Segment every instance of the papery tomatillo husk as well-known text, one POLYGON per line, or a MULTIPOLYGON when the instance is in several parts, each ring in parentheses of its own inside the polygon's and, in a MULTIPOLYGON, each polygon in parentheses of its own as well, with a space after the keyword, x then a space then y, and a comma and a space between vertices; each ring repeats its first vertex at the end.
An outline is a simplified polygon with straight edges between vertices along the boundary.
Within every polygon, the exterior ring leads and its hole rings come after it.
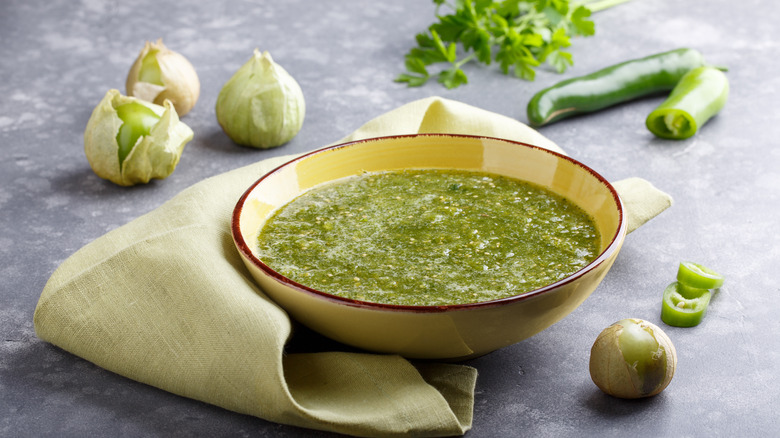
POLYGON ((186 115, 195 105, 200 95, 200 82, 194 67, 184 56, 177 52, 169 50, 163 43, 161 38, 156 42, 147 42, 129 71, 126 82, 126 94, 161 106, 166 99, 172 102, 179 116, 186 115))
POLYGON ((677 362, 676 350, 669 337, 657 326, 644 320, 631 318, 619 321, 602 331, 592 346, 589 367, 592 380, 602 391, 616 397, 632 399, 656 395, 665 389, 671 381, 674 374, 677 362))
POLYGON ((117 89, 110 89, 93 111, 84 134, 84 147, 86 156, 93 170, 98 176, 123 186, 127 186, 149 182, 152 178, 163 179, 172 173, 179 161, 184 147, 193 137, 193 132, 187 125, 180 121, 173 104, 167 100, 161 106, 136 98, 121 95, 117 89), (118 115, 116 107, 132 102, 136 102, 150 109, 159 117, 159 121, 152 127, 149 134, 139 137, 124 159, 120 159, 119 147, 117 135, 123 122, 118 115))
POLYGON ((303 93, 298 83, 285 69, 275 63, 267 51, 262 53, 255 49, 252 58, 239 69, 225 84, 219 94, 216 104, 216 114, 218 122, 228 136, 237 144, 259 148, 269 148, 279 146, 291 140, 301 129, 305 114, 305 103, 303 93))

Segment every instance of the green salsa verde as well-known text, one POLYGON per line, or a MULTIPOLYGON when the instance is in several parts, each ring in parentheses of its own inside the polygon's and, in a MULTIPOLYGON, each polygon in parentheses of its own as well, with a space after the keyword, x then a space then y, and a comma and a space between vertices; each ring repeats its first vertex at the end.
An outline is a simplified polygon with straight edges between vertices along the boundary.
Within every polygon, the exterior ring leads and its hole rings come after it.
POLYGON ((595 259, 599 250, 599 235, 593 219, 573 202, 535 184, 489 173, 460 170, 423 169, 368 173, 343 179, 313 188, 276 211, 261 229, 258 238, 260 259, 275 271, 305 286, 350 299, 397 305, 432 306, 482 302, 521 294, 555 282, 579 270, 595 259))

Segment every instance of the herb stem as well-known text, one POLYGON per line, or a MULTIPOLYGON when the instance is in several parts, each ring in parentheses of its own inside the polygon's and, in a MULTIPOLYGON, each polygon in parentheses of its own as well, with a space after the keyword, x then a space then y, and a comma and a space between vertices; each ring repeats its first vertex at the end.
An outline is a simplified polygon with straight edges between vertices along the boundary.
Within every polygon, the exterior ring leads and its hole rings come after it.
POLYGON ((618 5, 632 0, 597 0, 595 1, 588 1, 580 3, 588 8, 592 12, 598 12, 618 5))
POLYGON ((460 68, 463 65, 476 58, 476 53, 473 53, 473 52, 461 60, 453 64, 456 68, 460 68))

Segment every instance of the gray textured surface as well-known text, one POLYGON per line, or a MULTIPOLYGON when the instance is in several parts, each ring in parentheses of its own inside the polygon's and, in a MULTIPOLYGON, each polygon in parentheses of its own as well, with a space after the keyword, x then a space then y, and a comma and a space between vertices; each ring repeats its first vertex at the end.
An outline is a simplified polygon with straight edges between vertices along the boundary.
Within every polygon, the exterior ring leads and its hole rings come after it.
MULTIPOLYGON (((499 75, 495 68, 470 67, 471 85, 449 92, 436 84, 413 90, 392 82, 415 35, 433 20, 433 5, 426 1, 266 1, 184 2, 137 0, 132 2, 43 0, 2 0, 0 8, 0 332, 0 436, 324 436, 328 434, 281 426, 176 396, 112 374, 35 338, 31 313, 46 280, 59 263, 84 244, 150 210, 196 181, 270 156, 310 150, 339 139, 369 119, 408 101, 437 94, 525 121, 524 105, 533 93, 563 77, 543 71, 533 84, 499 75), (183 119, 196 133, 175 173, 166 180, 127 190, 99 179, 91 171, 82 152, 83 130, 91 111, 108 88, 124 88, 125 75, 145 40, 160 38, 195 64, 203 86, 196 108, 183 119), (276 150, 258 151, 234 146, 217 126, 213 109, 219 88, 257 47, 268 51, 301 83, 309 107, 303 130, 290 144, 276 150)), ((775 2, 717 0, 698 2, 636 0, 596 15, 597 37, 574 41, 575 66, 565 77, 583 74, 618 61, 682 46, 699 48, 711 62, 729 66, 732 94, 726 109, 693 139, 677 142, 656 140, 644 129, 644 116, 662 99, 652 98, 546 127, 541 132, 611 180, 640 175, 674 196, 675 206, 628 237, 616 265, 593 296, 562 322, 529 340, 470 362, 479 369, 472 437, 513 436, 780 436, 777 408, 780 403, 780 339, 777 216, 780 187, 777 54, 780 35, 776 21, 780 8, 775 2), (667 328, 680 353, 677 375, 664 393, 646 401, 620 401, 601 394, 587 376, 588 348, 602 328, 623 317, 641 317, 659 324, 660 295, 682 258, 700 261, 725 273, 729 282, 716 296, 702 325, 689 329, 667 328)))

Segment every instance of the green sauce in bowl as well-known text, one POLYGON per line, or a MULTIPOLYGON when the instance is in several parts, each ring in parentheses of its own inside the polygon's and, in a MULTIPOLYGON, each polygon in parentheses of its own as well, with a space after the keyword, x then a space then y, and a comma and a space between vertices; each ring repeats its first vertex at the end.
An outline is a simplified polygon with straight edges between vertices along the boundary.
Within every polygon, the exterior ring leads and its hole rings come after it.
POLYGON ((313 188, 277 210, 261 229, 258 238, 259 258, 271 268, 291 280, 320 291, 350 299, 394 305, 433 306, 484 302, 521 294, 558 281, 580 270, 598 256, 600 237, 593 219, 573 202, 535 184, 489 173, 460 170, 423 169, 368 173, 335 181, 313 188))

